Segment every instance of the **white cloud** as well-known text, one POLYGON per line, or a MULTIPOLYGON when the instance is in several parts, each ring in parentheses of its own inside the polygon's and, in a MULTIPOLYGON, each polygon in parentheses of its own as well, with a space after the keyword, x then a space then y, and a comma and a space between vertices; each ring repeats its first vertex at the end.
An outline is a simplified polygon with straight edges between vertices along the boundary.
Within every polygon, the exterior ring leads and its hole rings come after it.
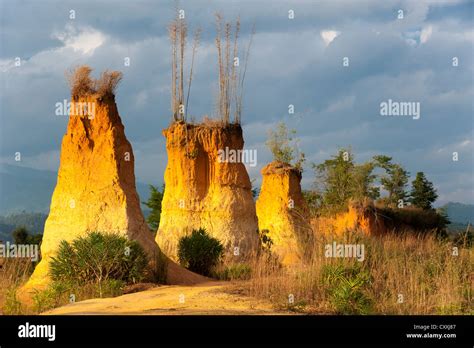
POLYGON ((76 52, 78 51, 84 54, 92 54, 96 48, 100 47, 104 43, 106 39, 105 35, 99 31, 91 27, 87 27, 79 29, 76 28, 71 25, 67 25, 64 31, 60 32, 55 32, 51 35, 55 38, 63 42, 66 48, 72 48, 76 52))
POLYGON ((473 142, 469 139, 464 140, 453 143, 448 144, 443 147, 438 148, 436 152, 438 154, 442 154, 442 156, 448 156, 452 153, 450 152, 457 150, 459 153, 459 150, 467 152, 462 154, 469 154, 469 151, 473 150, 472 149, 473 142))
POLYGON ((326 46, 328 46, 336 37, 340 35, 340 33, 339 31, 329 30, 324 30, 320 32, 321 37, 325 43, 326 46))
POLYGON ((420 43, 423 44, 427 42, 430 38, 432 35, 433 29, 431 25, 427 27, 422 29, 420 36, 420 43))
POLYGON ((325 112, 338 112, 346 110, 351 109, 354 105, 356 98, 353 94, 349 96, 345 96, 337 100, 333 103, 332 103, 326 108, 325 112))

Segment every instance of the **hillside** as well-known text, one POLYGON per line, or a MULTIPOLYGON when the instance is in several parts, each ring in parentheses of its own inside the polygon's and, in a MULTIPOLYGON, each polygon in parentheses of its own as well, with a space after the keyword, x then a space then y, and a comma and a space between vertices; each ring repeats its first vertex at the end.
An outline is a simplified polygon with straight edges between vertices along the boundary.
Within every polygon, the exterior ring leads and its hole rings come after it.
POLYGON ((51 197, 56 181, 56 172, 38 170, 29 168, 3 164, 0 167, 0 214, 4 216, 13 213, 24 211, 31 211, 45 213, 49 212, 49 206, 51 197))
POLYGON ((461 224, 465 224, 469 223, 473 224, 474 220, 474 204, 466 204, 455 202, 450 202, 441 207, 441 208, 445 210, 449 218, 452 223, 461 224))
POLYGON ((0 240, 5 241, 12 241, 11 232, 19 227, 24 227, 32 234, 42 234, 44 229, 44 225, 47 217, 47 215, 43 213, 34 213, 22 212, 20 213, 16 213, 10 214, 6 216, 0 216, 0 240))
MULTIPOLYGON (((4 164, 0 165, 0 216, 4 216, 14 213, 19 213, 24 211, 31 212, 35 212, 47 214, 50 208, 51 198, 56 182, 57 172, 52 171, 38 170, 30 168, 4 164)), ((147 200, 149 196, 149 189, 147 184, 137 182, 136 186, 141 201, 147 200)), ((142 204, 142 209, 146 215, 146 208, 142 204)))

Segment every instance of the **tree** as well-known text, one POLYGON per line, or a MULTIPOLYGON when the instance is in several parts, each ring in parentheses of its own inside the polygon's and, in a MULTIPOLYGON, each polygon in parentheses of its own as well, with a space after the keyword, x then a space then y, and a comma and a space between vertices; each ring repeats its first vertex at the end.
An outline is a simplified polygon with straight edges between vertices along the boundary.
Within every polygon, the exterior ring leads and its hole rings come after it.
POLYGON ((28 244, 29 233, 28 232, 25 227, 19 227, 12 232, 13 239, 15 244, 28 244))
POLYGON ((424 210, 432 209, 432 203, 436 200, 438 196, 435 189, 430 181, 428 181, 423 172, 418 172, 415 179, 412 183, 411 198, 410 200, 412 204, 424 210))
POLYGON ((318 165, 312 164, 316 172, 316 185, 322 193, 322 205, 331 211, 338 211, 345 208, 350 197, 352 197, 353 187, 352 173, 354 168, 353 156, 350 149, 339 149, 338 154, 318 165))
POLYGON ((192 271, 206 276, 210 275, 212 269, 220 260, 225 249, 219 240, 210 236, 203 227, 197 230, 193 230, 191 234, 183 237, 179 240, 178 247, 178 258, 181 265, 192 271))
POLYGON ((294 158, 294 149, 290 144, 292 139, 291 136, 294 132, 288 130, 284 122, 279 122, 275 131, 270 130, 268 134, 268 139, 266 143, 267 147, 271 150, 273 156, 273 160, 283 162, 289 164, 294 158))
POLYGON ((255 179, 251 179, 251 183, 252 189, 251 187, 252 196, 255 200, 258 196, 260 191, 258 187, 254 186, 255 179))
POLYGON ((402 168, 399 164, 394 164, 387 170, 388 176, 381 179, 381 183, 388 192, 388 204, 393 207, 398 205, 401 201, 405 201, 407 197, 406 188, 408 181, 408 177, 409 173, 402 168))
POLYGON ((151 209, 151 211, 147 218, 147 222, 152 230, 155 231, 158 229, 159 225, 162 206, 162 201, 164 193, 165 185, 163 184, 161 193, 158 188, 152 185, 149 185, 150 191, 150 196, 147 202, 143 202, 147 207, 151 209))
POLYGON ((44 234, 35 234, 33 235, 29 235, 27 239, 28 244, 35 244, 40 245, 42 241, 43 235, 44 234))
POLYGON ((266 143, 267 146, 270 150, 273 156, 273 161, 278 161, 292 165, 301 171, 302 170, 302 166, 305 160, 305 156, 303 152, 299 151, 296 140, 292 137, 296 134, 296 130, 288 130, 288 129, 284 122, 279 122, 275 131, 270 130, 268 134, 268 139, 266 143))
POLYGON ((39 245, 41 244, 43 235, 41 234, 30 234, 26 228, 24 227, 19 227, 12 232, 12 236, 15 244, 35 244, 39 245))
POLYGON ((303 199, 304 198, 312 216, 316 214, 318 210, 321 206, 321 202, 322 198, 320 194, 318 192, 311 190, 302 190, 303 199))
POLYGON ((380 181, 384 189, 388 192, 388 196, 386 200, 389 206, 395 207, 399 205, 400 200, 405 201, 407 197, 406 188, 408 181, 409 172, 403 169, 401 165, 391 162, 393 158, 386 156, 381 155, 377 156, 374 156, 374 161, 376 165, 385 170, 386 174, 381 177, 380 181))
POLYGON ((313 165, 317 173, 317 185, 322 193, 322 206, 327 208, 331 211, 338 211, 344 209, 350 199, 361 201, 365 198, 377 199, 380 194, 380 189, 373 184, 377 178, 373 172, 377 165, 375 161, 370 161, 360 164, 355 164, 353 155, 351 149, 346 149, 342 148, 333 158, 318 165, 313 165))
POLYGON ((357 200, 361 200, 365 198, 377 199, 380 195, 380 188, 373 185, 378 176, 372 173, 377 165, 372 161, 368 161, 368 162, 357 165, 354 166, 352 175, 353 179, 353 187, 352 198, 357 200))

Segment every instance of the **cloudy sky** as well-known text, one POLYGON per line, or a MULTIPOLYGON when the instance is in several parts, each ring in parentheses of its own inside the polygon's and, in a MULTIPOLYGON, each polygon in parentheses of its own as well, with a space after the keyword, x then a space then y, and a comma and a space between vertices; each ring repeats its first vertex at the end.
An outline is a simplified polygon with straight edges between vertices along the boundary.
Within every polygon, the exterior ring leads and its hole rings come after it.
MULTIPOLYGON (((246 78, 243 119, 246 148, 258 150, 258 167, 249 168, 250 177, 260 183, 260 168, 272 158, 265 146, 267 132, 282 120, 297 131, 300 146, 307 158, 302 186, 309 187, 314 178, 310 163, 318 163, 335 153, 339 147, 352 146, 357 161, 364 161, 376 154, 390 155, 413 175, 423 170, 439 190, 438 204, 454 201, 473 203, 474 192, 473 121, 474 32, 473 25, 474 1, 351 1, 347 0, 309 1, 207 1, 201 0, 180 2, 191 30, 200 26, 203 32, 196 62, 189 111, 197 119, 214 114, 217 83, 214 12, 219 11, 229 20, 240 14, 242 25, 241 45, 246 45, 254 22, 256 27, 246 78), (380 103, 389 100, 405 102, 420 102, 421 118, 380 115, 380 103), (295 114, 288 114, 288 104, 294 104, 295 114), (458 152, 459 160, 453 162, 453 152, 458 152), (290 10, 294 10, 294 19, 288 19, 290 10), (343 66, 344 57, 348 58, 349 66, 343 66), (452 66, 455 57, 459 65, 452 66)), ((167 35, 167 26, 173 16, 174 3, 170 1, 12 1, 0 0, 0 64, 1 72, 0 115, 0 162, 40 169, 58 170, 60 142, 66 129, 67 117, 55 115, 55 104, 70 97, 63 72, 79 64, 89 64, 96 75, 106 68, 120 70, 125 74, 116 97, 126 133, 135 151, 137 180, 146 183, 161 183, 166 162, 165 142, 160 131, 170 123, 170 47, 167 35), (14 162, 14 152, 22 152, 22 162, 14 162), (124 66, 124 57, 130 57, 130 66, 124 66), (21 66, 14 65, 18 56, 21 66)))

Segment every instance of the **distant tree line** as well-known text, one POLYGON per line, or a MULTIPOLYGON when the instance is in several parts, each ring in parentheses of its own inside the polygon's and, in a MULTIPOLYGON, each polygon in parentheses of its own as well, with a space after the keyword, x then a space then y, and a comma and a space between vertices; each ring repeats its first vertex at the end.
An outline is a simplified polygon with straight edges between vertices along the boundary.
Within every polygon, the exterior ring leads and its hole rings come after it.
POLYGON ((30 234, 26 228, 24 227, 19 227, 12 232, 13 242, 16 244, 24 244, 22 245, 29 244, 41 244, 43 235, 41 234, 30 234))
MULTIPOLYGON (((346 209, 350 200, 360 201, 370 199, 390 208, 402 208, 410 204, 424 210, 431 210, 438 196, 435 188, 423 172, 418 172, 411 185, 411 190, 408 190, 409 172, 403 168, 401 164, 395 163, 391 157, 383 155, 375 155, 370 160, 363 163, 356 163, 351 148, 340 148, 337 154, 319 164, 312 164, 315 174, 314 190, 304 192, 305 197, 313 212, 337 212, 346 209)), ((301 171, 305 160, 305 155, 299 148, 295 130, 289 130, 284 122, 279 122, 274 130, 269 130, 266 144, 273 157, 273 161, 280 161, 293 166, 301 171)))
POLYGON ((14 240, 12 233, 19 228, 23 228, 27 230, 29 234, 34 235, 40 234, 44 231, 44 226, 47 216, 46 214, 40 213, 33 213, 24 211, 20 213, 16 213, 5 216, 0 216, 0 240, 6 241, 9 240, 11 241, 14 240))
POLYGON ((428 180, 423 172, 418 172, 411 184, 411 190, 408 189, 409 173, 399 163, 394 163, 392 157, 381 155, 373 156, 370 160, 363 163, 355 163, 351 148, 341 148, 338 153, 322 163, 311 165, 315 171, 315 190, 306 193, 312 204, 326 211, 335 212, 346 209, 350 200, 360 201, 367 198, 374 200, 383 205, 392 208, 402 208, 408 205, 412 205, 425 210, 433 210, 433 204, 438 196, 433 184, 428 180), (381 191, 386 192, 383 196, 381 191))

